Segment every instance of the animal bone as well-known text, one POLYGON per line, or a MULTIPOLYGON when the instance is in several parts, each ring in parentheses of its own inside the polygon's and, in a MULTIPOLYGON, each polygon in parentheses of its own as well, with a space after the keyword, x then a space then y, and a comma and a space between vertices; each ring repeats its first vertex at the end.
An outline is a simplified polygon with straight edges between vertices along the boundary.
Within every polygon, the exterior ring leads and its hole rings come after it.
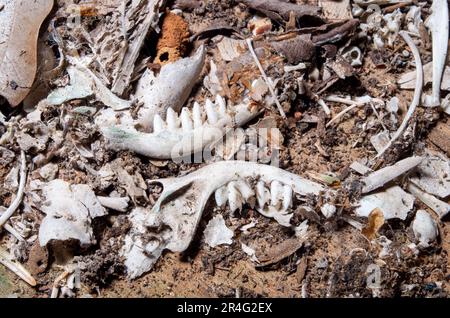
POLYGON ((205 242, 211 247, 215 247, 224 244, 229 245, 233 243, 232 238, 234 234, 232 230, 227 227, 224 220, 222 215, 219 214, 212 219, 208 224, 204 232, 205 238, 205 242))
POLYGON ((361 66, 362 64, 362 60, 363 56, 361 50, 356 46, 352 46, 351 48, 346 51, 343 55, 344 58, 348 61, 349 61, 351 66, 361 66))
POLYGON ((389 142, 377 155, 375 158, 381 157, 384 153, 402 134, 406 127, 420 101, 420 97, 422 92, 423 82, 423 75, 422 64, 419 51, 417 47, 414 43, 410 36, 404 31, 400 31, 399 33, 404 39, 411 49, 413 53, 415 61, 416 67, 416 85, 413 100, 410 105, 407 113, 404 118, 402 123, 389 142))
POLYGON ((84 184, 75 184, 71 185, 63 180, 57 179, 46 184, 42 190, 48 204, 43 204, 41 209, 46 215, 41 224, 39 231, 39 242, 41 246, 44 246, 52 240, 63 241, 74 239, 79 241, 82 246, 86 246, 96 242, 90 226, 92 219, 106 215, 106 212, 89 186, 84 184))
POLYGON ((440 104, 440 88, 446 60, 449 32, 449 17, 447 0, 434 0, 431 7, 432 12, 427 21, 426 24, 432 32, 432 51, 433 71, 432 92, 432 96, 425 96, 424 105, 432 107, 439 106, 440 104))
POLYGON ((413 208, 414 202, 414 197, 398 186, 393 186, 383 191, 363 196, 359 202, 360 207, 355 210, 356 215, 362 217, 368 217, 373 210, 377 208, 383 211, 384 217, 386 220, 394 218, 398 218, 405 221, 409 211, 413 208))
POLYGON ((138 124, 146 131, 150 131, 153 125, 154 118, 157 114, 162 117, 165 116, 169 108, 171 108, 178 113, 180 109, 186 101, 190 94, 203 67, 205 55, 205 49, 202 45, 193 56, 179 60, 173 63, 164 65, 161 69, 159 74, 156 77, 151 70, 147 70, 143 75, 138 84, 136 91, 136 98, 144 104, 138 112, 138 124))
POLYGON ((183 157, 201 151, 206 147, 222 137, 228 129, 234 126, 240 127, 258 115, 259 111, 249 105, 243 104, 235 106, 226 107, 226 101, 221 97, 217 95, 215 104, 207 99, 203 110, 198 103, 194 104, 192 112, 186 107, 182 109, 180 117, 175 113, 172 108, 168 109, 165 122, 158 114, 154 116, 153 133, 145 133, 137 131, 134 127, 119 126, 105 127, 101 130, 106 139, 108 140, 111 148, 116 149, 127 149, 152 158, 161 159, 173 159, 183 157))
POLYGON ((436 223, 430 215, 426 211, 422 210, 418 210, 416 214, 415 218, 412 224, 412 228, 416 238, 419 242, 418 247, 425 248, 429 246, 429 244, 436 240, 438 233, 438 229, 436 223))
POLYGON ((18 208, 22 200, 26 183, 27 175, 26 159, 25 152, 21 150, 21 155, 20 178, 19 185, 18 189, 17 194, 14 200, 8 208, 0 217, 0 228, 5 225, 5 224, 18 208))
POLYGON ((447 215, 450 211, 450 204, 447 203, 438 199, 434 196, 424 191, 417 186, 413 182, 409 182, 407 186, 407 190, 418 199, 421 201, 436 213, 441 219, 447 215))
POLYGON ((390 181, 405 173, 418 166, 422 162, 423 158, 421 157, 411 157, 400 161, 395 164, 376 171, 370 174, 362 180, 365 185, 362 190, 362 193, 367 193, 379 188, 383 186, 390 181))
POLYGON ((290 187, 290 191, 302 195, 318 195, 324 188, 318 184, 291 173, 275 167, 240 161, 226 161, 211 164, 183 177, 155 180, 149 183, 154 184, 161 184, 164 189, 158 200, 150 212, 139 207, 133 211, 130 217, 133 226, 126 238, 124 248, 122 252, 126 259, 125 264, 128 269, 128 274, 131 278, 135 278, 150 270, 165 249, 175 252, 181 252, 187 249, 194 235, 206 204, 213 193, 220 198, 219 203, 224 204, 228 201, 232 207, 239 208, 239 201, 250 200, 255 194, 259 197, 258 202, 258 210, 267 213, 273 217, 277 217, 274 204, 280 205, 280 199, 282 198, 281 208, 278 213, 285 224, 287 212, 284 208, 290 206, 291 196, 286 189, 290 187), (258 185, 255 192, 250 185, 252 180, 257 183, 264 182, 264 189, 258 185), (236 191, 226 196, 223 187, 230 188, 230 182, 236 191), (268 186, 276 188, 277 193, 270 193, 268 186), (216 193, 219 188, 221 193, 216 193))
POLYGON ((2 264, 13 272, 23 280, 26 282, 31 286, 36 286, 36 282, 35 280, 32 276, 20 263, 16 262, 10 254, 2 248, 0 246, 0 264, 2 264))

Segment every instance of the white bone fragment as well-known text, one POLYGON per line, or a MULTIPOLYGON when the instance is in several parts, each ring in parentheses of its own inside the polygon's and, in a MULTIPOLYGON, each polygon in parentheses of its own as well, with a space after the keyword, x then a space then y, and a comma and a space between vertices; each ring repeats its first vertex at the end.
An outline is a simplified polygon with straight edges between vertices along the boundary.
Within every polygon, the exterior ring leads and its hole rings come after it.
POLYGON ((420 101, 420 97, 422 92, 423 82, 423 75, 422 64, 419 51, 417 47, 412 40, 408 34, 404 31, 400 31, 399 33, 403 38, 410 48, 413 53, 415 61, 416 67, 416 85, 413 100, 410 105, 407 113, 404 118, 402 123, 389 142, 377 155, 375 158, 381 157, 388 148, 401 136, 413 114, 420 101))
POLYGON ((432 36, 432 57, 433 69, 432 92, 432 96, 425 96, 424 104, 431 107, 440 106, 440 92, 442 77, 446 61, 449 33, 449 17, 447 0, 433 0, 431 7, 432 14, 428 18, 425 25, 431 30, 432 36))
POLYGON ((410 157, 402 160, 391 166, 386 167, 376 171, 370 174, 366 177, 362 179, 363 183, 365 184, 362 190, 362 193, 370 192, 383 186, 390 181, 405 173, 418 166, 422 162, 423 158, 415 156, 417 157, 410 157))
POLYGON ((16 196, 11 204, 6 211, 1 214, 0 219, 0 229, 2 228, 9 219, 15 212, 21 203, 22 201, 23 196, 26 183, 27 175, 26 159, 25 152, 21 150, 21 155, 20 176, 19 185, 16 196))
POLYGON ((157 114, 165 118, 168 109, 171 108, 178 113, 190 94, 192 89, 202 70, 205 56, 205 50, 202 45, 194 55, 163 66, 156 77, 151 70, 147 70, 139 81, 136 91, 136 97, 143 105, 138 113, 138 123, 148 132, 152 131, 153 117, 157 114))
POLYGON ((129 205, 129 197, 113 197, 97 196, 97 198, 102 206, 116 211, 122 212, 126 212, 127 209, 129 205))
POLYGON ((365 175, 373 171, 373 170, 364 165, 357 161, 354 161, 350 166, 351 169, 355 171, 361 175, 365 175))
POLYGON ((260 263, 257 257, 256 258, 256 253, 255 249, 254 249, 247 245, 241 242, 241 247, 243 252, 249 256, 250 256, 251 260, 255 262, 256 263, 260 263))
MULTIPOLYGON (((137 208, 130 214, 130 220, 133 226, 125 240, 125 244, 122 254, 125 258, 129 277, 135 278, 150 270, 165 249, 175 252, 181 252, 186 250, 195 234, 196 230, 204 209, 210 197, 217 189, 229 185, 230 182, 252 178, 263 182, 268 186, 275 180, 285 185, 289 185, 295 194, 302 195, 317 195, 325 189, 320 185, 296 175, 275 167, 248 162, 238 161, 226 161, 211 164, 182 177, 156 180, 149 182, 163 185, 163 191, 150 212, 145 209, 137 208)), ((288 216, 277 211, 270 211, 285 222, 288 216)))
MULTIPOLYGON (((415 85, 416 75, 416 71, 411 71, 401 75, 397 82, 400 86, 401 89, 414 89, 415 85)), ((431 61, 423 66, 424 81, 424 85, 432 83, 433 79, 432 80, 433 70, 433 65, 431 61)), ((450 91, 450 66, 446 66, 443 75, 441 83, 441 90, 450 91)))
POLYGON ((421 8, 415 5, 411 6, 405 18, 407 25, 408 31, 417 34, 419 34, 419 27, 422 22, 421 15, 421 8))
POLYGON ((10 254, 2 248, 0 246, 0 264, 2 264, 9 269, 19 277, 31 286, 36 286, 36 282, 34 278, 32 276, 20 263, 16 262, 10 254))
POLYGON ((60 88, 51 93, 47 98, 50 104, 58 105, 71 100, 85 98, 93 95, 105 105, 116 111, 124 110, 130 108, 132 103, 131 101, 124 100, 118 97, 107 88, 97 76, 78 59, 70 57, 69 62, 74 65, 68 67, 68 72, 71 79, 71 84, 63 88, 60 88))
POLYGON ((425 191, 441 198, 447 198, 450 194, 450 160, 444 155, 439 153, 433 154, 428 150, 424 161, 418 166, 417 171, 418 175, 411 178, 411 181, 425 191))
POLYGON ((46 183, 42 189, 43 195, 46 201, 42 204, 41 209, 46 215, 41 224, 39 231, 39 242, 42 247, 53 240, 58 241, 66 241, 72 239, 79 241, 82 246, 86 246, 95 243, 95 239, 92 232, 91 223, 94 218, 106 215, 106 211, 100 203, 94 193, 88 185, 80 184, 71 185, 63 180, 57 179, 46 183))
POLYGON ((372 145, 379 154, 389 142, 390 138, 390 135, 388 131, 386 130, 384 130, 379 133, 370 137, 370 141, 372 145))
POLYGON ((412 210, 414 202, 414 197, 404 191, 398 186, 394 186, 382 191, 367 195, 362 197, 359 202, 359 206, 355 211, 358 216, 363 217, 368 217, 369 215, 374 209, 379 208, 383 213, 384 217, 386 220, 394 218, 398 218, 402 220, 406 219, 408 212, 412 210))
POLYGON ((323 215, 327 218, 329 218, 333 216, 336 212, 337 211, 336 206, 332 205, 328 203, 326 203, 321 207, 321 211, 323 215))
POLYGON ((436 240, 438 236, 438 230, 436 222, 433 219, 426 211, 422 210, 418 210, 416 214, 415 218, 412 224, 412 228, 416 238, 419 241, 418 246, 420 248, 428 248, 429 244, 436 240))
POLYGON ((362 65, 362 61, 363 55, 360 49, 357 46, 353 46, 344 52, 342 56, 348 61, 349 61, 351 66, 360 66, 362 65))
POLYGON ((255 108, 251 108, 249 104, 241 104, 226 108, 223 114, 223 102, 218 98, 215 106, 210 100, 206 100, 205 111, 207 115, 207 120, 203 120, 203 113, 199 104, 194 102, 192 114, 193 120, 193 128, 190 120, 185 119, 189 114, 188 110, 183 109, 185 125, 184 123, 180 129, 178 118, 171 108, 168 112, 166 123, 156 114, 154 118, 155 126, 154 132, 150 133, 143 133, 130 126, 107 126, 102 128, 102 133, 109 142, 110 147, 117 150, 126 149, 156 159, 174 159, 181 158, 200 151, 221 139, 230 128, 242 126, 259 114, 259 110, 255 108))
POLYGON ((434 196, 422 190, 412 182, 409 182, 407 188, 409 192, 435 212, 441 219, 447 215, 450 211, 450 204, 447 203, 438 199, 434 196))
POLYGON ((234 235, 233 231, 229 229, 226 225, 222 215, 219 214, 212 218, 206 227, 204 232, 205 240, 206 244, 213 248, 222 244, 229 245, 233 243, 232 239, 234 235))
POLYGON ((256 226, 257 222, 256 220, 251 220, 253 221, 247 224, 242 226, 240 229, 244 234, 249 234, 249 229, 254 228, 256 226))

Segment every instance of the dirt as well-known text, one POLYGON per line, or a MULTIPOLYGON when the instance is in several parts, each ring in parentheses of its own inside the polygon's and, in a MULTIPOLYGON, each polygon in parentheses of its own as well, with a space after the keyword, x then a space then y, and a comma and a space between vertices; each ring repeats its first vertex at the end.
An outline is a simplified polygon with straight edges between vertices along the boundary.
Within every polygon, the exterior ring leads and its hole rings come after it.
MULTIPOLYGON (((164 252, 151 271, 134 280, 128 279, 121 251, 124 239, 132 226, 127 216, 136 205, 151 209, 161 193, 161 187, 148 186, 150 180, 187 175, 205 164, 179 164, 169 161, 155 161, 128 151, 115 152, 104 147, 104 138, 95 130, 91 116, 75 115, 68 126, 60 119, 81 105, 79 100, 46 109, 41 118, 48 124, 55 123, 52 131, 66 130, 66 138, 59 151, 48 160, 59 166, 55 177, 74 183, 90 184, 97 195, 131 195, 131 207, 125 212, 109 211, 108 215, 94 220, 93 227, 96 243, 85 249, 74 248, 74 263, 78 264, 82 286, 76 296, 114 297, 449 297, 450 226, 447 217, 441 220, 433 215, 440 232, 440 239, 417 255, 411 247, 414 237, 411 228, 414 212, 404 221, 385 220, 369 225, 367 219, 355 218, 353 202, 361 196, 359 178, 349 167, 355 161, 374 157, 376 153, 369 139, 384 128, 394 132, 407 110, 414 92, 398 89, 396 82, 399 75, 411 70, 411 58, 397 53, 408 49, 403 41, 397 39, 395 48, 373 50, 367 43, 362 64, 323 91, 341 96, 370 96, 387 101, 395 95, 400 99, 397 123, 392 122, 386 112, 381 120, 370 106, 357 107, 345 114, 336 124, 326 127, 328 121, 349 105, 327 102, 332 114, 328 117, 316 101, 323 82, 318 83, 304 74, 327 63, 324 57, 336 55, 341 42, 321 48, 305 71, 281 72, 285 59, 265 45, 261 45, 261 62, 269 77, 281 80, 279 99, 288 119, 281 119, 275 106, 261 108, 264 113, 247 126, 257 124, 260 118, 275 116, 283 139, 280 155, 280 168, 305 177, 324 173, 337 179, 331 186, 340 193, 332 203, 337 207, 336 215, 326 219, 320 211, 326 197, 294 199, 294 226, 309 219, 309 238, 299 243, 292 230, 262 216, 248 205, 233 218, 228 208, 215 208, 213 198, 204 213, 190 247, 183 253, 164 252), (210 248, 203 241, 203 231, 210 218, 219 213, 223 215, 227 226, 234 230, 233 244, 210 248), (104 181, 91 171, 98 172, 108 163, 118 172, 118 166, 135 179, 134 189, 126 188, 118 177, 104 181), (241 243, 254 247, 262 264, 256 265, 242 249, 241 243), (345 221, 348 215, 370 229, 369 236, 345 221), (91 144, 92 157, 81 157, 76 146, 82 143, 91 144), (382 239, 390 240, 389 254, 383 254, 382 239), (254 220, 256 225, 243 233, 240 228, 254 220), (145 190, 139 186, 139 180, 149 187, 145 190), (301 209, 302 205, 310 206, 312 210, 301 209), (134 197, 129 192, 141 193, 134 197), (371 280, 380 282, 374 285, 371 280)), ((224 25, 237 29, 236 39, 251 36, 248 24, 255 12, 234 1, 173 1, 172 7, 183 10, 181 15, 168 12, 160 22, 161 34, 158 41, 149 40, 145 52, 156 51, 155 59, 149 59, 148 68, 170 63, 186 56, 196 44, 188 42, 190 37, 212 27, 219 37, 230 35, 224 25)), ((414 154, 420 155, 428 148, 450 155, 445 137, 448 133, 448 116, 436 109, 419 108, 408 126, 412 132, 398 141, 372 168, 376 169, 389 165, 414 154)), ((37 280, 38 286, 30 287, 0 264, 0 296, 49 297, 55 280, 66 268, 55 259, 55 247, 41 248, 36 238, 24 248, 24 265, 37 280)), ((251 88, 256 74, 260 74, 256 66, 237 59, 229 63, 216 63, 227 89, 223 95, 233 102, 240 102, 244 93, 251 88)), ((31 198, 38 194, 25 194, 27 213, 35 219, 32 235, 37 235, 42 214, 31 198)), ((201 78, 210 73, 210 61, 218 56, 216 41, 206 40, 208 54, 201 78)), ((14 158, 7 154, 0 158, 0 185, 15 164, 14 158)), ((212 97, 199 81, 186 104, 212 97)), ((12 191, 0 188, 0 204, 7 207, 12 201, 12 191)), ((0 246, 16 247, 3 230, 0 234, 0 246)), ((420 46, 424 65, 432 57, 426 43, 420 46)), ((95 21, 99 11, 89 7, 82 15, 95 21)), ((19 151, 18 146, 12 143, 6 146, 13 154, 19 151)), ((414 211, 428 208, 416 199, 414 211)), ((282 25, 274 23, 274 33, 281 32, 282 25)), ((57 142, 50 139, 44 154, 57 142)), ((37 172, 29 179, 43 181, 37 172)), ((296 1, 313 5, 317 1, 296 1)), ((65 0, 58 4, 64 9, 65 0)), ((40 168, 32 165, 33 172, 40 168)))

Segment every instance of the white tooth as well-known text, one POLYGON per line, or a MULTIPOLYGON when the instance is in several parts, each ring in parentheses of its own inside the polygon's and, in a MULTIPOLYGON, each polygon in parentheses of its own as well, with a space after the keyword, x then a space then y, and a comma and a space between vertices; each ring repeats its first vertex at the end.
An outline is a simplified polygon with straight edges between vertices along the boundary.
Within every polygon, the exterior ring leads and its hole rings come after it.
POLYGON ((166 119, 168 128, 170 130, 175 130, 178 126, 178 117, 174 110, 173 109, 169 107, 168 112, 167 110, 167 115, 166 119))
POLYGON ((215 109, 214 110, 214 105, 210 99, 207 99, 205 105, 205 107, 208 119, 208 122, 212 125, 216 124, 218 120, 218 115, 215 109))
POLYGON ((270 193, 269 189, 266 188, 264 182, 262 181, 258 181, 256 188, 256 195, 258 204, 260 208, 264 208, 266 203, 270 200, 270 193))
POLYGON ((282 196, 283 186, 280 182, 275 180, 271 184, 271 191, 270 189, 271 195, 271 205, 277 208, 278 210, 281 206, 280 205, 280 201, 282 200, 282 196))
POLYGON ((255 195, 255 194, 252 188, 248 185, 246 181, 242 180, 240 180, 236 182, 236 186, 239 191, 242 195, 242 196, 246 201, 255 195))
POLYGON ((222 186, 224 187, 221 187, 215 191, 215 196, 216 204, 220 207, 224 206, 227 202, 228 198, 228 190, 226 186, 222 186))
POLYGON ((165 125, 164 126, 164 122, 158 113, 154 117, 154 121, 153 130, 156 134, 157 133, 163 130, 165 125))
POLYGON ((283 205, 283 210, 285 210, 289 209, 292 205, 293 192, 291 187, 288 185, 284 185, 283 190, 283 200, 282 207, 283 205))
POLYGON ((216 98, 216 105, 218 105, 219 114, 222 116, 226 116, 226 103, 224 99, 224 98, 219 95, 217 95, 216 98))
POLYGON ((184 107, 181 112, 180 118, 181 120, 181 124, 184 132, 185 131, 191 131, 193 128, 193 123, 190 116, 190 113, 188 108, 184 107))
POLYGON ((240 193, 237 189, 236 186, 236 182, 231 182, 227 185, 228 193, 228 202, 231 212, 232 213, 233 213, 237 210, 241 210, 242 208, 243 201, 242 197, 240 193))
POLYGON ((202 118, 202 114, 200 106, 196 101, 193 106, 193 116, 194 128, 196 128, 201 127, 203 123, 202 118))

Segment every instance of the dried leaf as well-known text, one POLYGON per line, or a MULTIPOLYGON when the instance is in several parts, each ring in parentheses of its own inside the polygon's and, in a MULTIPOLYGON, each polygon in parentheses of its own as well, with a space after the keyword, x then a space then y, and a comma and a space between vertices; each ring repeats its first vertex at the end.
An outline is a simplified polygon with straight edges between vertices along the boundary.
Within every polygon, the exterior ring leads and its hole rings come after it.
POLYGON ((378 208, 376 208, 369 214, 368 218, 368 222, 366 226, 362 229, 362 234, 368 238, 370 240, 374 239, 379 230, 382 226, 384 223, 384 215, 382 211, 378 208))
POLYGON ((37 68, 37 40, 40 26, 51 10, 53 4, 53 0, 37 0, 33 1, 19 0, 6 1, 4 8, 0 12, 0 95, 6 98, 12 106, 17 106, 26 97, 30 90, 34 80, 37 68))

